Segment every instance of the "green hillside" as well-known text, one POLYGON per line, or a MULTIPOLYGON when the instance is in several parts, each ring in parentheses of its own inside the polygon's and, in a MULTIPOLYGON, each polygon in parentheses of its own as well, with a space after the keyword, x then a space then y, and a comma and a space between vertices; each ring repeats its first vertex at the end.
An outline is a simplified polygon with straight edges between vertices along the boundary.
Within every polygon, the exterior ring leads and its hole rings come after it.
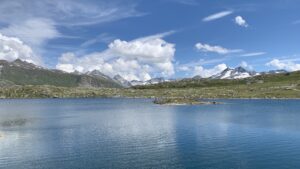
POLYGON ((86 75, 80 75, 62 72, 63 71, 45 69, 26 62, 19 60, 13 61, 15 62, 0 61, 1 70, 0 73, 0 86, 5 86, 13 84, 18 85, 48 85, 64 87, 122 87, 112 79, 103 78, 99 78, 86 75))

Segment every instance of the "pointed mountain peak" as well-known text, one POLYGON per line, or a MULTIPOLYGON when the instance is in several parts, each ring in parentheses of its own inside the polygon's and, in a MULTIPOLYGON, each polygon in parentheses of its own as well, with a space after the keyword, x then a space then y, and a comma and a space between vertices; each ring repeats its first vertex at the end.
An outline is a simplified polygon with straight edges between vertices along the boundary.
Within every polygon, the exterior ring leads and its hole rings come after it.
POLYGON ((115 79, 125 79, 120 75, 118 74, 113 77, 115 79))
POLYGON ((94 70, 92 71, 86 73, 86 74, 93 77, 99 78, 112 79, 110 77, 104 74, 98 70, 94 70))
POLYGON ((124 87, 130 87, 133 85, 131 83, 121 76, 121 75, 118 74, 116 75, 112 78, 124 87))
POLYGON ((234 69, 234 70, 238 72, 248 72, 244 67, 240 66, 234 69))
POLYGON ((43 68, 32 63, 30 63, 26 61, 19 59, 17 59, 14 61, 10 63, 13 64, 15 66, 16 66, 28 69, 43 69, 43 68))

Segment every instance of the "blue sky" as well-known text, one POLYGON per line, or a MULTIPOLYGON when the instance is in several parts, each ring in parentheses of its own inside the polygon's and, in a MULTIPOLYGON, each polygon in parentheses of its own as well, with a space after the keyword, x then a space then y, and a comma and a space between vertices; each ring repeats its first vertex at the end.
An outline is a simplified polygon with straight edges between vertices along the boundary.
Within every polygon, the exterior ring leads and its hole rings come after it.
POLYGON ((42 1, 34 0, 29 1, 21 0, 1 0, 0 5, 0 31, 1 35, 0 42, 0 59, 12 60, 18 58, 42 65, 51 68, 57 68, 68 72, 77 71, 84 72, 97 69, 111 76, 120 74, 129 80, 146 80, 150 78, 162 76, 169 78, 186 77, 197 75, 207 77, 220 71, 227 67, 235 67, 240 65, 248 69, 259 71, 264 71, 272 69, 285 69, 291 71, 300 70, 300 50, 299 46, 300 38, 300 0, 253 0, 249 1, 231 0, 221 0, 217 1, 207 0, 122 0, 90 0, 85 2, 77 0, 46 0, 42 1))

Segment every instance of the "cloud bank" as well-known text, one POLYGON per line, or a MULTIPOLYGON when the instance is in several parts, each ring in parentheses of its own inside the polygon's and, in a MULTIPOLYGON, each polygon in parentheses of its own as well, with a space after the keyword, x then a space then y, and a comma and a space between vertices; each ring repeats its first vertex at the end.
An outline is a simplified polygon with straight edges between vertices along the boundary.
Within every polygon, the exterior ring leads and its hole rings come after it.
POLYGON ((8 37, 1 34, 0 35, 0 60, 15 61, 13 60, 19 59, 32 63, 39 65, 43 64, 42 63, 41 58, 34 54, 34 53, 32 49, 21 41, 20 39, 12 37, 8 37))
POLYGON ((175 44, 169 43, 162 39, 162 38, 170 33, 164 33, 160 34, 141 38, 130 41, 125 41, 118 39, 115 40, 109 44, 107 49, 101 52, 95 53, 90 54, 79 57, 72 53, 68 53, 64 54, 59 58, 59 62, 56 66, 56 68, 67 72, 75 72, 73 71, 85 72, 95 70, 99 70, 105 74, 112 76, 119 74, 127 80, 147 80, 151 79, 152 75, 163 76, 163 77, 170 76, 174 74, 174 70, 173 61, 175 53, 175 44))
POLYGON ((283 69, 289 71, 296 71, 300 70, 300 64, 298 64, 288 60, 284 60, 274 59, 273 60, 267 63, 266 65, 269 66, 273 67, 277 69, 283 69))

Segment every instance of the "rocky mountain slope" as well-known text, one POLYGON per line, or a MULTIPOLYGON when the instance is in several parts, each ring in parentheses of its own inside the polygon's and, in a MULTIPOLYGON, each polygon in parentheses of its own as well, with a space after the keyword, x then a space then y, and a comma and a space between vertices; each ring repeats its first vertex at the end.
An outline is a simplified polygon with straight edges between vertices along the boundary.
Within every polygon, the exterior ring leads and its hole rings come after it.
POLYGON ((121 76, 119 75, 117 75, 112 78, 116 81, 121 85, 126 88, 133 86, 132 85, 132 84, 121 76))

